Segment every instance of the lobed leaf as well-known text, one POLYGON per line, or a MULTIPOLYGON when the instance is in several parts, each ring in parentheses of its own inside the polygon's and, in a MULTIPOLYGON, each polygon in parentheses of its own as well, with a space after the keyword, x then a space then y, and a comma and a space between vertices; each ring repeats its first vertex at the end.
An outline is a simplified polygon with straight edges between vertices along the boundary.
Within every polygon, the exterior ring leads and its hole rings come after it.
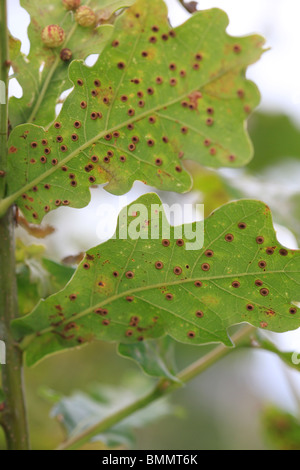
POLYGON ((225 13, 217 9, 198 12, 177 29, 171 29, 168 21, 166 5, 162 0, 139 0, 116 20, 113 38, 104 50, 94 67, 89 68, 79 61, 73 61, 69 70, 74 89, 67 99, 57 120, 47 131, 32 124, 19 126, 11 133, 9 145, 8 197, 2 206, 16 201, 29 221, 39 222, 46 213, 62 205, 84 207, 90 200, 89 186, 107 183, 106 190, 117 195, 127 193, 136 179, 163 190, 183 192, 191 188, 191 180, 182 163, 186 159, 192 159, 211 167, 229 166, 236 167, 244 165, 252 158, 252 147, 245 128, 245 121, 249 113, 259 103, 259 94, 254 84, 245 79, 245 72, 248 65, 258 60, 262 53, 263 38, 256 36, 233 38, 226 34, 228 19, 225 13))
POLYGON ((232 345, 227 333, 228 326, 247 322, 257 327, 277 332, 293 330, 300 326, 299 311, 291 302, 299 301, 300 265, 300 251, 287 250, 280 245, 276 238, 269 208, 259 201, 243 200, 227 204, 211 215, 204 223, 205 234, 204 247, 196 250, 188 250, 188 234, 191 229, 198 232, 203 226, 202 221, 185 227, 185 235, 181 238, 176 238, 178 228, 170 227, 170 239, 163 238, 162 223, 167 224, 164 213, 158 209, 161 200, 154 194, 148 194, 135 201, 148 209, 148 219, 144 213, 137 220, 136 203, 121 211, 116 237, 88 251, 85 257, 65 289, 41 302, 31 314, 22 319, 15 320, 12 325, 17 340, 26 337, 22 345, 26 350, 26 361, 30 366, 49 354, 96 340, 115 341, 131 344, 168 335, 180 342, 197 345, 209 343, 223 343, 228 346, 232 345), (119 229, 140 223, 140 237, 136 239, 119 239, 119 229), (144 238, 158 226, 160 230, 158 239, 144 238), (153 204, 155 209, 150 219, 149 212, 153 204))
MULTIPOLYGON (((111 36, 114 27, 109 24, 99 24, 94 27, 85 28, 78 25, 75 21, 73 12, 64 10, 62 0, 54 0, 48 3, 37 0, 21 0, 21 6, 27 10, 31 18, 28 32, 30 43, 30 52, 27 56, 20 52, 21 43, 11 38, 10 44, 12 65, 14 72, 14 76, 19 82, 23 91, 23 96, 19 98, 12 97, 10 101, 9 117, 12 127, 28 122, 32 122, 44 126, 49 125, 55 118, 55 107, 62 93, 73 85, 68 78, 68 70, 69 62, 64 62, 60 57, 61 50, 67 48, 71 50, 73 59, 85 59, 91 54, 99 54, 111 36), (61 48, 51 49, 45 46, 41 40, 41 31, 50 24, 57 24, 64 28, 67 40, 61 48)), ((134 0, 108 2, 107 0, 88 0, 83 3, 95 9, 100 22, 109 20, 114 11, 132 4, 134 0)))

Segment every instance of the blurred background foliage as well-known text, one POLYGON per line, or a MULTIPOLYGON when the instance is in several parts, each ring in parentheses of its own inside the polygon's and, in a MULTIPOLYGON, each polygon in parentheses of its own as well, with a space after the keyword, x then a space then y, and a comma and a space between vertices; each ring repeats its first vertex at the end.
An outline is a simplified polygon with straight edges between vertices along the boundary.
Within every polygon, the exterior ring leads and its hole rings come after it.
MULTIPOLYGON (((289 353, 284 357, 284 363, 270 351, 240 348, 185 387, 177 391, 170 397, 108 432, 86 448, 101 449, 111 448, 160 449, 300 449, 300 389, 299 372, 288 369, 289 353)), ((116 406, 134 399, 134 395, 140 396, 154 385, 156 379, 142 373, 137 363, 127 360, 123 351, 121 356, 115 344, 95 343, 79 349, 51 357, 31 369, 25 369, 25 375, 32 445, 33 449, 54 449, 68 434, 97 416, 102 417, 116 406)), ((258 198, 270 205, 279 234, 295 248, 300 241, 300 129, 292 117, 279 111, 269 112, 261 108, 250 118, 249 129, 254 148, 254 159, 247 168, 233 171, 204 169, 189 161, 187 165, 194 178, 193 192, 186 196, 159 193, 164 201, 204 203, 206 216, 221 205, 238 198, 258 198)), ((95 226, 83 226, 75 216, 81 212, 67 209, 68 213, 63 210, 49 215, 46 221, 58 230, 42 240, 37 240, 27 226, 18 228, 17 261, 20 311, 25 314, 32 310, 40 297, 45 298, 63 287, 71 277, 82 252, 96 243, 95 226), (74 225, 79 229, 74 236, 74 225)), ((174 353, 177 371, 211 350, 212 346, 198 348, 176 344, 174 353)), ((290 335, 268 335, 278 344, 290 351, 292 342, 290 335)), ((99 190, 97 202, 92 202, 89 210, 93 213, 105 191, 99 190)), ((6 447, 0 430, 0 450, 6 447)), ((299 332, 293 339, 299 350, 299 332)))

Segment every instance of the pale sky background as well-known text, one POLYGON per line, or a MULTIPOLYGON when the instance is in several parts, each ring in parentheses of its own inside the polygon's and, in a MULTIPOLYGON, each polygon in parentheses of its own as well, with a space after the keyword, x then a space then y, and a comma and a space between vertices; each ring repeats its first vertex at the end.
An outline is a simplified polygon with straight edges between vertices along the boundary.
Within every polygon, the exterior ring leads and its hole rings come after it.
MULTIPOLYGON (((248 75, 259 87, 262 96, 261 109, 281 111, 288 113, 300 125, 300 61, 299 56, 300 34, 300 0, 200 0, 199 8, 204 9, 218 7, 226 11, 231 21, 227 31, 232 35, 245 35, 258 32, 267 39, 266 45, 271 48, 258 63, 250 67, 248 75)), ((46 216, 45 221, 59 227, 57 232, 47 240, 49 253, 55 253, 58 259, 87 249, 100 242, 97 232, 98 225, 107 223, 113 233, 116 222, 115 218, 110 217, 98 219, 100 203, 120 204, 120 199, 106 193, 102 188, 92 190, 92 200, 88 208, 81 210, 62 208, 46 216)), ((275 402, 295 409, 296 405, 282 369, 277 360, 267 356, 258 355, 254 369, 257 376, 255 382, 256 392, 271 399, 275 402)), ((22 40, 22 51, 27 53, 29 49, 29 42, 26 34, 29 18, 27 14, 19 5, 19 0, 8 0, 9 24, 12 35, 22 40)), ((176 0, 165 0, 169 7, 171 22, 175 26, 189 18, 187 13, 176 0)), ((280 342, 287 350, 300 351, 299 332, 280 335, 280 342)), ((125 198, 121 199, 121 205, 125 205, 150 189, 140 183, 136 183, 132 191, 125 198)), ((291 248, 295 248, 295 240, 289 232, 279 229, 278 236, 281 242, 291 248)), ((20 90, 14 80, 9 93, 20 96, 20 90)), ((180 197, 183 202, 195 202, 195 195, 189 194, 180 197)), ((170 194, 165 196, 168 201, 177 202, 179 196, 170 194)), ((299 374, 294 373, 293 378, 298 384, 300 390, 299 374)))

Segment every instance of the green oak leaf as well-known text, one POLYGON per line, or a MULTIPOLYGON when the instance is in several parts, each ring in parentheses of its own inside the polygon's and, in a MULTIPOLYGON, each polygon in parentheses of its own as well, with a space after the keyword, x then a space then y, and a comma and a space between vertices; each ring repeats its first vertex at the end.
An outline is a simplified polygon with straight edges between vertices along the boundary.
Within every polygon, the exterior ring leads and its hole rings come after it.
POLYGON ((233 346, 226 330, 231 326, 246 322, 258 327, 276 332, 292 331, 300 326, 299 311, 291 302, 299 301, 300 263, 300 252, 283 248, 276 239, 270 209, 260 201, 245 200, 229 203, 219 209, 203 222, 199 222, 184 226, 184 234, 178 239, 178 227, 170 227, 160 206, 161 202, 157 194, 147 194, 121 212, 115 238, 88 251, 71 280, 62 291, 39 303, 31 314, 12 323, 12 327, 17 340, 23 339, 22 346, 26 351, 27 362, 30 366, 49 354, 96 340, 115 341, 131 344, 168 335, 180 342, 195 345, 211 343, 223 343, 228 346, 233 346), (128 228, 130 234, 135 225, 141 234, 126 238, 123 231, 128 228), (205 230, 204 248, 200 248, 198 234, 205 230), (197 235, 197 243, 191 248, 192 229, 197 235), (164 226, 170 229, 170 235, 166 239, 164 226))
MULTIPOLYGON (((61 50, 67 48, 71 50, 73 59, 85 59, 91 54, 99 54, 102 50, 111 36, 114 27, 109 24, 99 24, 94 28, 85 28, 78 25, 75 21, 73 12, 66 11, 61 0, 54 0, 48 3, 37 0, 21 0, 21 6, 27 10, 31 18, 31 22, 28 31, 30 43, 30 52, 27 56, 20 52, 20 42, 11 38, 10 45, 12 67, 15 75, 23 90, 23 96, 19 98, 12 97, 10 101, 9 117, 12 127, 28 122, 32 122, 44 126, 49 125, 55 118, 55 107, 63 91, 73 86, 68 77, 69 62, 64 62, 60 57, 61 50), (57 24, 64 28, 66 39, 64 45, 59 48, 51 49, 43 45, 41 38, 41 32, 48 24, 57 24)), ((109 2, 105 0, 88 0, 83 3, 93 8, 100 19, 105 12, 105 20, 109 20, 114 11, 132 4, 134 0, 109 2), (108 10, 108 3, 112 4, 108 10)))
POLYGON ((234 38, 225 33, 229 20, 223 11, 216 9, 198 12, 185 23, 173 30, 168 23, 166 4, 161 0, 139 0, 117 19, 112 39, 93 68, 74 60, 69 69, 70 78, 74 85, 74 90, 68 97, 57 120, 47 131, 32 124, 19 125, 11 134, 9 142, 8 197, 2 204, 2 208, 16 201, 29 221, 39 222, 46 213, 62 205, 84 207, 90 200, 90 185, 108 183, 105 190, 117 195, 126 193, 137 179, 160 189, 183 192, 191 188, 191 178, 182 165, 183 160, 192 159, 211 167, 229 166, 233 168, 245 165, 252 157, 252 147, 245 128, 245 121, 249 113, 259 102, 259 94, 255 85, 244 78, 247 66, 260 58, 264 41, 260 36, 234 38))
POLYGON ((300 425, 299 418, 286 411, 274 406, 268 406, 263 410, 262 421, 264 433, 268 444, 273 448, 277 450, 300 450, 300 425))

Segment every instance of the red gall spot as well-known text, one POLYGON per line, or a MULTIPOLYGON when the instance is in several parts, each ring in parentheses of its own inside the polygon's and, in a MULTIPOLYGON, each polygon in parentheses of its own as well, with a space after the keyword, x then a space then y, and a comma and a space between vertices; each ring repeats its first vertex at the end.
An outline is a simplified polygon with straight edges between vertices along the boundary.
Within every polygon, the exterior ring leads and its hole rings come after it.
POLYGON ((184 152, 180 151, 182 152, 179 152, 178 157, 180 159, 182 159, 184 156, 184 152))
POLYGON ((130 296, 127 296, 126 299, 126 301, 130 303, 134 301, 134 297, 130 296))
POLYGON ((114 47, 118 47, 119 45, 119 41, 118 40, 114 40, 112 43, 113 48, 114 47))
POLYGON ((196 286, 194 287, 202 287, 202 285, 203 285, 201 281, 195 281, 194 285, 196 286))
POLYGON ((142 51, 141 55, 143 55, 141 56, 145 58, 148 57, 148 52, 146 51, 142 51))
POLYGON ((84 338, 80 337, 78 337, 77 340, 78 343, 81 344, 85 343, 86 341, 84 338))
POLYGON ((133 136, 132 138, 132 142, 137 143, 139 142, 139 137, 137 136, 133 136))
POLYGON ((0 171, 0 177, 4 177, 6 175, 5 171, 1 170, 0 171))
POLYGON ((44 151, 45 154, 48 155, 51 153, 51 149, 49 148, 45 148, 44 151))
POLYGON ((266 288, 264 288, 260 290, 260 294, 263 296, 268 296, 269 294, 269 290, 266 288))
POLYGON ((193 69, 195 70, 199 70, 200 69, 200 65, 198 63, 194 63, 196 64, 193 64, 193 69))
POLYGON ((178 266, 176 266, 173 271, 175 275, 181 275, 182 273, 182 268, 178 266))
POLYGON ((84 84, 83 80, 82 79, 78 79, 77 81, 77 85, 79 86, 83 86, 84 84))
POLYGON ((128 101, 128 96, 124 95, 122 95, 120 99, 121 99, 122 102, 124 102, 128 101))
POLYGON ((127 271, 129 272, 126 272, 125 276, 127 277, 125 278, 132 279, 134 278, 134 273, 132 271, 127 271))
POLYGON ((56 159, 52 159, 51 162, 52 165, 55 166, 58 164, 58 160, 56 159))
POLYGON ((252 111, 250 106, 249 105, 245 105, 247 106, 244 106, 244 110, 246 114, 250 114, 251 112, 252 111))
POLYGON ((230 155, 228 158, 229 161, 232 162, 236 160, 236 157, 234 155, 230 155))
POLYGON ((38 215, 35 211, 32 215, 34 219, 38 219, 38 215))
POLYGON ((268 327, 268 323, 266 322, 261 322, 260 325, 260 327, 264 329, 268 327))
POLYGON ((180 73, 180 77, 182 77, 182 78, 186 76, 186 71, 185 70, 181 70, 180 73))
POLYGON ((87 108, 87 104, 86 101, 82 101, 80 104, 80 106, 82 109, 86 109, 87 108))
POLYGON ((79 121, 75 121, 74 123, 74 127, 78 129, 79 128, 81 127, 81 122, 79 121))
POLYGON ((134 128, 134 124, 128 124, 127 129, 129 130, 133 130, 134 128))
POLYGON ((156 43, 157 42, 157 38, 155 36, 151 36, 149 39, 149 42, 152 43, 156 43))
POLYGON ((195 332, 191 331, 189 331, 187 335, 189 337, 187 338, 194 339, 196 335, 195 332))
POLYGON ((214 147, 210 149, 210 155, 215 156, 217 152, 216 147, 215 149, 214 147))
POLYGON ((45 139, 44 138, 41 142, 43 146, 46 146, 48 143, 49 142, 45 139))
POLYGON ((183 134, 187 134, 188 132, 188 128, 184 126, 184 127, 181 128, 181 133, 183 134))
POLYGON ((119 138, 120 137, 120 133, 118 131, 114 131, 116 132, 113 132, 113 137, 115 138, 119 138))
POLYGON ((156 83, 160 85, 161 84, 163 83, 163 78, 161 77, 157 77, 156 79, 156 83))
POLYGON ((167 41, 169 38, 168 34, 163 34, 161 37, 163 41, 167 41))
POLYGON ((47 162, 47 158, 44 156, 43 155, 40 159, 41 163, 45 164, 47 162))
POLYGON ((35 164, 36 162, 36 160, 32 158, 30 161, 31 164, 35 164))
POLYGON ((243 222, 242 222, 238 224, 238 228, 242 230, 246 229, 247 228, 247 224, 243 222))
POLYGON ((264 242, 264 237, 260 236, 259 235, 256 239, 257 244, 263 244, 264 242))
POLYGON ((56 129, 60 129, 61 127, 61 123, 57 122, 56 123, 55 121, 54 126, 56 129))
POLYGON ((91 93, 92 96, 95 97, 98 95, 98 91, 96 90, 92 90, 91 93))
POLYGON ((258 264, 259 267, 263 269, 267 266, 267 263, 264 261, 260 261, 258 264))
POLYGON ((195 315, 199 318, 203 318, 204 317, 204 313, 201 311, 196 311, 195 315))
POLYGON ((249 311, 253 311, 254 309, 254 305, 250 304, 247 304, 246 309, 249 311))
POLYGON ((158 32, 159 31, 159 27, 155 25, 153 26, 151 27, 153 28, 151 28, 153 32, 158 32))
POLYGON ((133 331, 131 330, 127 330, 125 334, 126 337, 130 337, 133 336, 133 331))
POLYGON ((175 63, 171 63, 169 66, 169 68, 171 71, 175 71, 177 67, 175 63))
POLYGON ((232 287, 235 288, 239 288, 240 286, 240 282, 239 281, 236 281, 232 282, 232 287))
POLYGON ((204 142, 204 146, 209 147, 211 145, 211 141, 208 139, 207 138, 204 142))
POLYGON ((238 54, 239 53, 243 50, 242 49, 240 45, 239 44, 235 44, 233 47, 233 51, 238 54))
POLYGON ((285 249, 280 249, 279 252, 280 255, 283 256, 288 256, 288 251, 285 249))
POLYGON ((125 68, 125 63, 123 62, 119 62, 117 65, 118 68, 122 70, 125 68))
POLYGON ((16 153, 17 152, 17 148, 13 146, 12 145, 9 149, 9 154, 16 153))
POLYGON ((108 326, 110 323, 110 321, 106 319, 102 321, 102 323, 104 326, 108 326))
POLYGON ((150 147, 153 147, 155 143, 154 140, 150 139, 147 141, 147 145, 150 147))
POLYGON ((129 144, 128 148, 131 152, 132 151, 136 150, 136 145, 132 143, 130 144, 129 144))
POLYGON ((88 270, 90 269, 90 264, 86 262, 83 264, 83 269, 88 270))
POLYGON ((57 199, 55 202, 55 204, 57 207, 61 205, 61 200, 57 199))
POLYGON ((164 266, 162 262, 161 261, 157 261, 155 264, 155 268, 159 270, 163 269, 164 266))
POLYGON ((94 183, 96 180, 97 179, 93 176, 90 176, 88 179, 90 183, 94 183))
POLYGON ((65 200, 61 203, 65 206, 68 206, 70 203, 70 201, 66 200, 65 200))
POLYGON ((123 156, 119 156, 121 157, 119 158, 121 162, 125 162, 126 161, 126 157, 122 155, 123 156))
POLYGON ((127 114, 130 116, 134 116, 135 114, 135 110, 132 108, 129 109, 127 114))
POLYGON ((203 57, 201 53, 197 53, 195 56, 195 59, 198 61, 202 61, 203 59, 203 57))
POLYGON ((275 251, 274 248, 270 247, 269 246, 266 250, 266 254, 271 255, 273 255, 275 251))
POLYGON ((68 149, 69 148, 65 145, 62 145, 60 148, 60 149, 62 152, 66 152, 68 149))
POLYGON ((172 86, 176 86, 177 84, 177 79, 175 78, 171 78, 170 81, 170 85, 172 86))
POLYGON ((154 116, 150 116, 149 118, 149 122, 150 124, 154 124, 156 122, 156 118, 154 116))
POLYGON ((71 301, 75 301, 77 299, 77 295, 75 294, 71 294, 69 297, 69 298, 71 301))
POLYGON ((47 191, 48 190, 52 187, 48 184, 45 184, 44 187, 47 191))
POLYGON ((206 250, 205 252, 205 256, 209 257, 213 257, 214 256, 214 252, 211 250, 206 250))
POLYGON ((237 96, 242 99, 245 97, 245 91, 241 89, 240 89, 238 90, 237 91, 237 96))
POLYGON ((62 143, 63 141, 63 137, 59 135, 59 136, 56 137, 56 141, 59 143, 62 143))
POLYGON ((297 309, 294 307, 293 307, 289 309, 289 313, 293 315, 295 315, 297 313, 297 309))
POLYGON ((95 155, 94 155, 91 157, 91 161, 94 163, 98 162, 99 161, 99 157, 95 155))
POLYGON ((165 297, 167 298, 165 299, 169 301, 173 300, 174 297, 173 296, 171 293, 168 293, 165 297))
POLYGON ((263 281, 259 280, 256 280, 255 283, 255 285, 259 287, 263 286, 263 281))
POLYGON ((162 240, 162 244, 165 248, 166 247, 170 246, 170 241, 168 239, 164 239, 162 240))
POLYGON ((210 270, 210 265, 207 263, 203 263, 205 264, 202 264, 201 268, 202 270, 207 272, 208 271, 210 270))
POLYGON ((206 121, 206 125, 209 126, 211 126, 215 123, 214 122, 213 118, 208 118, 206 121))
POLYGON ((179 239, 176 241, 176 245, 180 247, 184 246, 184 240, 183 239, 179 239))
POLYGON ((209 115, 213 115, 214 113, 214 109, 212 107, 208 107, 210 108, 206 108, 208 109, 206 110, 209 115))
POLYGON ((158 158, 155 160, 155 164, 158 166, 161 166, 163 162, 160 158, 158 158))
POLYGON ((113 151, 109 150, 107 153, 108 157, 112 158, 114 155, 113 151))
POLYGON ((101 84, 100 80, 96 79, 95 81, 94 79, 94 83, 95 87, 99 88, 101 85, 101 84))
POLYGON ((96 120, 98 117, 98 113, 94 112, 92 112, 90 116, 90 117, 92 120, 96 120))
POLYGON ((112 134, 106 134, 104 138, 105 138, 106 141, 108 141, 112 140, 112 134))
POLYGON ((154 89, 151 87, 150 86, 147 90, 147 92, 149 95, 153 95, 154 93, 154 89))
POLYGON ((230 234, 226 234, 225 236, 225 240, 228 242, 232 242, 234 239, 234 235, 230 234))
POLYGON ((138 102, 138 106, 142 108, 145 106, 145 101, 141 100, 138 102))
POLYGON ((36 149, 38 145, 37 142, 31 142, 30 146, 31 144, 31 148, 36 149))

